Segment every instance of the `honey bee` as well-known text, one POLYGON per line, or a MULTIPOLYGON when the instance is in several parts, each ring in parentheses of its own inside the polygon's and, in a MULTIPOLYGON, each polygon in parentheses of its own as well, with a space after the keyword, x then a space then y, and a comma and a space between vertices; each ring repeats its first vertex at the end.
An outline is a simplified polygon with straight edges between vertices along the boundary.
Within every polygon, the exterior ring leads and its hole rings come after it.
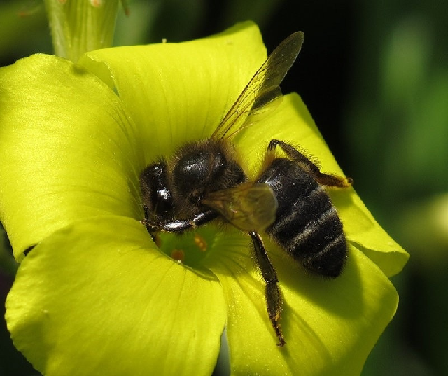
POLYGON ((341 221, 324 187, 351 187, 350 179, 322 173, 316 165, 290 144, 274 139, 268 143, 265 161, 257 178, 251 182, 233 156, 231 139, 242 129, 250 123, 247 119, 267 105, 281 97, 280 84, 297 57, 303 42, 303 33, 297 31, 284 40, 272 53, 257 71, 209 138, 185 144, 169 159, 162 158, 146 167, 140 175, 140 181, 145 218, 142 222, 155 240, 159 231, 180 233, 186 230, 200 226, 217 218, 223 219, 248 234, 252 240, 255 260, 265 284, 265 293, 268 316, 278 340, 277 346, 283 346, 286 342, 280 327, 282 297, 276 272, 268 256, 260 234, 264 232, 305 269, 325 277, 334 278, 341 274, 348 254, 346 242, 341 221), (275 150, 278 146, 287 157, 276 157, 275 150))

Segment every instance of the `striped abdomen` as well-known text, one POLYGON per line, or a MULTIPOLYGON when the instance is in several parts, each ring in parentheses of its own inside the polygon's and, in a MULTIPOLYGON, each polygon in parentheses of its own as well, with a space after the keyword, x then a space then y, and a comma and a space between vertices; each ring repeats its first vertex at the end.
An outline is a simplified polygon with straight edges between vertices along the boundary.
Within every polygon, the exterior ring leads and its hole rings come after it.
POLYGON ((267 228, 266 232, 274 238, 281 247, 297 260, 308 270, 327 277, 336 277, 340 275, 347 256, 347 247, 342 225, 336 211, 323 187, 309 173, 305 171, 295 162, 282 158, 276 158, 257 181, 266 183, 273 189, 278 202, 275 222, 267 228))

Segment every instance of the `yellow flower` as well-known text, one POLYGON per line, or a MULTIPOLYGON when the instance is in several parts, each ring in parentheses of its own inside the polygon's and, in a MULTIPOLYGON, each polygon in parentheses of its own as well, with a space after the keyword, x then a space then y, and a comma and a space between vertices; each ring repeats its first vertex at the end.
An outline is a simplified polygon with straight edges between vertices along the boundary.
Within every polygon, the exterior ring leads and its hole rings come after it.
MULTIPOLYGON (((271 240, 264 238, 271 259, 277 271, 284 302, 281 325, 287 344, 280 349, 266 312, 264 284, 251 258, 250 238, 234 228, 210 224, 180 236, 166 234, 159 250, 140 221, 144 218, 139 183, 140 172, 161 155, 169 157, 184 142, 208 138, 267 55, 257 27, 246 22, 213 37, 185 43, 116 48, 93 51, 81 57, 78 65, 54 56, 36 55, 0 70, 0 218, 8 232, 17 260, 23 260, 8 298, 6 318, 14 343, 39 371, 46 375, 203 375, 212 373, 220 348, 220 336, 226 327, 232 374, 301 375, 359 375, 365 359, 397 308, 398 296, 388 277, 400 271, 409 256, 376 223, 353 189, 333 190, 329 194, 341 217, 349 246, 349 256, 343 274, 332 281, 308 274, 271 240), (182 251, 183 263, 177 261, 176 250, 182 251), (26 257, 24 251, 35 245, 26 257)), ((235 138, 235 148, 249 176, 259 168, 269 141, 274 138, 293 143, 317 159, 323 172, 343 175, 298 94, 287 94, 275 110, 235 138)))

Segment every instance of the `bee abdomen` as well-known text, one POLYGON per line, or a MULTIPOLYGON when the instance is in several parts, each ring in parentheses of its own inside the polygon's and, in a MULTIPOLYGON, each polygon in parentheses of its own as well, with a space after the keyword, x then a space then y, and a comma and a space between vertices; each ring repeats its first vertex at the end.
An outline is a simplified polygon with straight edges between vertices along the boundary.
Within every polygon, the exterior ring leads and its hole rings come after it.
POLYGON ((336 211, 323 187, 318 184, 312 177, 293 162, 277 159, 272 166, 271 174, 265 176, 265 182, 271 186, 275 193, 279 204, 274 223, 266 229, 267 233, 272 236, 277 243, 308 270, 320 275, 333 278, 339 276, 344 266, 347 254, 346 240, 341 222, 336 211), (274 174, 278 167, 284 173, 274 174))

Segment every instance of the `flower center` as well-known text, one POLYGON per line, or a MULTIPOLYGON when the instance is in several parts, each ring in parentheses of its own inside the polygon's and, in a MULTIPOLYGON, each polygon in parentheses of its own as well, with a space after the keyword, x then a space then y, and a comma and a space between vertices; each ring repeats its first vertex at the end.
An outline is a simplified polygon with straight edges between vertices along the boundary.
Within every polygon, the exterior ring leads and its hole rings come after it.
POLYGON ((203 226, 197 229, 186 231, 182 235, 165 232, 158 234, 159 239, 158 244, 160 250, 179 263, 181 263, 196 269, 199 269, 204 266, 204 260, 210 256, 213 252, 212 251, 215 240, 218 233, 216 229, 213 225, 208 226, 203 226))

